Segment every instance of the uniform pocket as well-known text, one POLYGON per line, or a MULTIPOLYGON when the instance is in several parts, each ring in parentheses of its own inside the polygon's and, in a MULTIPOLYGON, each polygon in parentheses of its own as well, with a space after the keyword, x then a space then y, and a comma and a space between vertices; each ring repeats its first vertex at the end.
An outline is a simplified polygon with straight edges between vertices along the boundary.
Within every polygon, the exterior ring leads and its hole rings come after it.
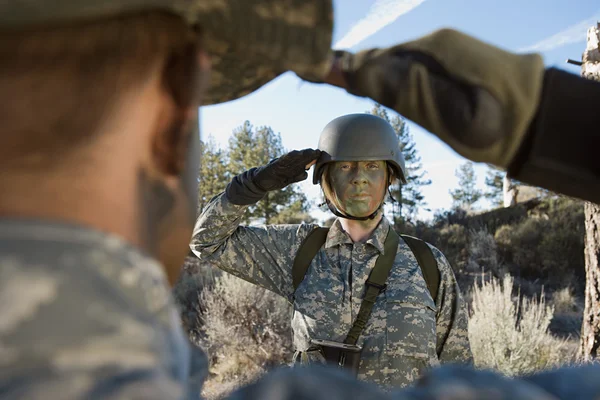
POLYGON ((324 285, 323 283, 318 282, 314 282, 313 285, 309 284, 299 287, 294 296, 297 302, 325 303, 326 304, 340 304, 343 294, 341 290, 332 290, 331 286, 324 285))
POLYGON ((423 359, 430 359, 436 356, 436 307, 428 293, 411 293, 410 297, 401 291, 393 292, 386 292, 386 341, 387 353, 391 356, 408 356, 423 359))
POLYGON ((294 306, 295 310, 299 311, 303 316, 317 322, 319 326, 326 326, 339 318, 339 311, 341 303, 341 293, 336 293, 331 287, 326 285, 321 282, 308 281, 303 283, 296 292, 294 296, 294 306))
POLYGON ((344 284, 338 275, 339 271, 334 266, 330 266, 321 259, 316 259, 311 264, 303 280, 295 292, 294 297, 297 303, 328 304, 340 304, 343 298, 344 288, 344 284))

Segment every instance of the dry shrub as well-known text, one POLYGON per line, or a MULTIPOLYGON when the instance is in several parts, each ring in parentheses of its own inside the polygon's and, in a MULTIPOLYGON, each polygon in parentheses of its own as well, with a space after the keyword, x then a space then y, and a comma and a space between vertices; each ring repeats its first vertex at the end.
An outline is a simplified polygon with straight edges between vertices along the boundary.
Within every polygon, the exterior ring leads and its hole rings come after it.
POLYGON ((222 385, 234 388, 233 382, 240 386, 256 379, 270 368, 289 362, 292 354, 290 320, 291 308, 285 299, 273 293, 228 274, 224 274, 216 279, 213 287, 201 293, 200 302, 204 311, 199 322, 202 333, 201 344, 208 352, 211 358, 210 379, 206 386, 222 385))
POLYGON ((438 231, 438 236, 435 241, 430 241, 442 251, 455 270, 455 272, 462 272, 466 267, 468 260, 468 232, 464 226, 456 224, 452 224, 445 226, 438 231))
POLYGON ((205 289, 213 285, 215 278, 221 274, 220 270, 206 264, 202 264, 198 258, 190 256, 186 258, 180 277, 174 286, 172 292, 175 302, 179 308, 183 326, 186 331, 193 341, 197 341, 200 334, 197 323, 198 315, 203 310, 199 309, 198 298, 199 294, 205 289))
POLYGON ((471 230, 469 234, 469 243, 468 250, 469 256, 467 266, 468 270, 475 272, 483 271, 492 273, 495 277, 503 277, 506 271, 499 261, 497 251, 497 246, 494 237, 485 228, 477 230, 471 230))
POLYGON ((501 282, 495 278, 473 288, 472 315, 469 321, 469 335, 476 366, 482 368, 493 369, 509 376, 513 376, 531 373, 574 361, 575 355, 567 342, 551 335, 548 329, 553 316, 553 308, 545 304, 543 296, 538 300, 523 298, 519 295, 515 300, 512 295, 514 285, 513 278, 507 274, 501 282))
MULTIPOLYGON (((529 279, 544 279, 547 285, 564 287, 565 282, 581 285, 585 278, 583 251, 585 230, 584 226, 583 209, 581 203, 567 199, 559 199, 545 201, 536 209, 530 211, 529 217, 515 224, 501 226, 495 233, 495 237, 500 255, 510 266, 513 275, 529 279)), ((583 288, 577 287, 578 291, 583 288)))
POLYGON ((566 287, 552 293, 552 304, 557 313, 567 313, 577 311, 578 304, 571 287, 566 287))

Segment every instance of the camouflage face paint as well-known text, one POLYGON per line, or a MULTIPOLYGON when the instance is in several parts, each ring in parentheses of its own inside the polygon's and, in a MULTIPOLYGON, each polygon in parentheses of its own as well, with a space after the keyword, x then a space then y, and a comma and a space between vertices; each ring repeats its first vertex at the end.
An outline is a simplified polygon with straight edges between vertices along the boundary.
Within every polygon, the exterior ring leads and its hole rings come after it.
POLYGON ((330 170, 330 184, 335 198, 334 203, 338 205, 341 211, 347 214, 359 217, 367 216, 375 212, 380 205, 384 197, 387 186, 387 170, 385 161, 340 161, 332 164, 330 170))

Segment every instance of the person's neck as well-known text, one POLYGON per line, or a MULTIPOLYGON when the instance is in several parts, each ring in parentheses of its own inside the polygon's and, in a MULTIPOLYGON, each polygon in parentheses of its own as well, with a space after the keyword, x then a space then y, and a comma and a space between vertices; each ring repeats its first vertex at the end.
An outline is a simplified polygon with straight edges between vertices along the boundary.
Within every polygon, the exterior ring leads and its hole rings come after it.
POLYGON ((354 220, 343 218, 339 218, 340 223, 345 232, 347 232, 350 237, 354 243, 367 241, 366 240, 370 237, 382 218, 382 214, 380 210, 375 218, 363 221, 358 220, 354 220))
POLYGON ((0 185, 3 189, 0 195, 0 218, 22 218, 64 222, 85 226, 100 231, 117 235, 134 246, 144 248, 137 224, 139 216, 134 206, 132 194, 123 189, 132 186, 125 174, 117 175, 114 180, 97 179, 86 174, 85 168, 80 168, 77 172, 73 171, 69 174, 47 174, 31 172, 7 173, 0 177, 0 185), (133 201, 126 201, 129 197, 133 201))

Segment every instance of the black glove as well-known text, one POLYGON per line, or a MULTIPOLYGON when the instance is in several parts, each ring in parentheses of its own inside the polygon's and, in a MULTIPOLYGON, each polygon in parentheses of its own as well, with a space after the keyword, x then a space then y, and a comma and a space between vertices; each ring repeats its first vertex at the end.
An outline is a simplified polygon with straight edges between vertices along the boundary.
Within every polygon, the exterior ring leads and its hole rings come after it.
POLYGON ((306 165, 318 159, 321 153, 321 150, 305 149, 300 151, 293 151, 273 160, 264 166, 250 169, 235 177, 228 185, 225 192, 228 199, 231 203, 238 205, 248 205, 256 203, 264 197, 267 192, 281 189, 292 183, 298 182, 304 180, 308 177, 306 170, 306 165))

